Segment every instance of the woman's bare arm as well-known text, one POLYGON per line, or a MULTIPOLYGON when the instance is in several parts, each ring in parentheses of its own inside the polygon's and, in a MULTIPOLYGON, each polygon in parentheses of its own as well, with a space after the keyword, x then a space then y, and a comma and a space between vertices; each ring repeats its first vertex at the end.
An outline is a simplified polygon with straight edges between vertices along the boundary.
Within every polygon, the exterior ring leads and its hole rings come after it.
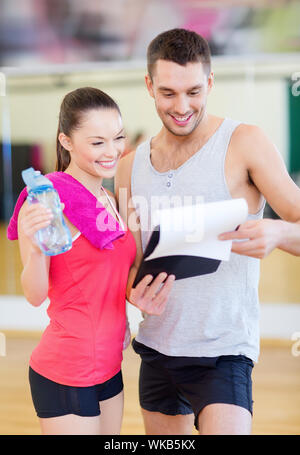
POLYGON ((21 275, 21 282, 24 294, 29 303, 35 306, 41 305, 48 295, 49 268, 50 264, 50 257, 46 256, 35 243, 34 239, 34 235, 37 230, 47 226, 50 221, 51 214, 40 204, 29 205, 26 201, 19 212, 18 221, 18 232, 19 246, 23 268, 21 275))

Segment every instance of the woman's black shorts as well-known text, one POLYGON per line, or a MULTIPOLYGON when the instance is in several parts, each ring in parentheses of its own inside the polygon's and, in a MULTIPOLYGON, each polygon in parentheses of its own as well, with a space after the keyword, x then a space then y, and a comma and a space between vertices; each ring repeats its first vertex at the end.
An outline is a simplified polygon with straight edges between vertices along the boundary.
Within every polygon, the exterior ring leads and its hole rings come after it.
POLYGON ((75 414, 81 416, 98 416, 101 412, 99 402, 113 397, 120 393, 123 389, 123 385, 122 372, 117 373, 114 377, 101 384, 85 387, 75 387, 60 384, 50 380, 39 374, 29 367, 29 379, 33 403, 38 417, 43 418, 56 417, 71 414, 75 414))

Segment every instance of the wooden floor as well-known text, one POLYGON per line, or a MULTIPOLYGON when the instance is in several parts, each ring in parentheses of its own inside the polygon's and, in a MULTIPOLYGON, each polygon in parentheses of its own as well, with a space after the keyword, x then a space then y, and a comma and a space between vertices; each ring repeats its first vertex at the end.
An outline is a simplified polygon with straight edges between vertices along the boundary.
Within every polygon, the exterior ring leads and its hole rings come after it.
MULTIPOLYGON (((290 346, 282 346, 272 347, 263 345, 259 362, 255 367, 253 373, 254 387, 253 391, 254 405, 253 434, 263 434, 300 435, 300 358, 292 355, 290 346)), ((0 435, 40 435, 39 425, 32 405, 27 376, 28 368, 28 360, 31 352, 38 342, 38 338, 34 337, 6 337, 6 356, 0 358, 0 435)), ((121 434, 126 435, 137 435, 144 434, 143 424, 139 408, 137 387, 138 381, 139 359, 130 346, 125 352, 123 367, 125 390, 125 404, 124 419, 121 434)))

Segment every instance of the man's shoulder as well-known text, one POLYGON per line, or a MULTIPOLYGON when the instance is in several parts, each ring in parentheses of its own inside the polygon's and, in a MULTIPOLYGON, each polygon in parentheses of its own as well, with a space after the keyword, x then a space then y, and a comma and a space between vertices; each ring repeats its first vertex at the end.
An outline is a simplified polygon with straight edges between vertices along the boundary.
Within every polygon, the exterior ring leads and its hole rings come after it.
POLYGON ((248 168, 253 168, 253 167, 267 159, 272 159, 273 154, 278 152, 276 147, 268 136, 260 126, 252 124, 240 123, 233 133, 230 143, 230 149, 234 156, 239 160, 243 160, 248 168))
POLYGON ((250 158, 249 155, 253 157, 257 154, 263 153, 265 149, 273 149, 274 145, 270 139, 264 131, 260 126, 254 124, 240 123, 233 132, 230 143, 230 149, 234 152, 241 154, 245 153, 245 157, 250 158))
POLYGON ((266 140, 267 137, 262 128, 257 125, 253 124, 244 123, 240 123, 235 129, 232 135, 232 141, 237 142, 235 143, 249 144, 250 140, 252 145, 255 142, 262 140, 266 140))
POLYGON ((136 152, 136 150, 134 150, 132 151, 121 158, 118 167, 118 171, 122 170, 123 173, 126 169, 127 173, 129 170, 131 173, 131 169, 135 158, 136 152))
POLYGON ((115 187, 116 195, 120 188, 124 188, 125 187, 130 188, 131 177, 133 164, 136 152, 137 151, 131 151, 131 152, 127 154, 123 157, 120 159, 115 177, 115 187))
POLYGON ((130 152, 121 158, 118 167, 118 171, 125 172, 129 172, 131 173, 132 168, 136 155, 142 153, 146 153, 147 141, 145 141, 137 147, 137 149, 130 152))

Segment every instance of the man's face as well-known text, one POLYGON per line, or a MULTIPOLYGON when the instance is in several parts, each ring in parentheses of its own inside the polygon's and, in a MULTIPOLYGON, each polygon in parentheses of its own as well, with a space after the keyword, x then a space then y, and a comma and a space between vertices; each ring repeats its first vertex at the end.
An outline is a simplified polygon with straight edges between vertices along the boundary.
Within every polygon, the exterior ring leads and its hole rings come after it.
POLYGON ((146 76, 146 82, 149 93, 154 98, 157 111, 165 127, 168 131, 177 136, 186 136, 191 134, 197 127, 204 116, 208 94, 211 88, 213 80, 213 74, 211 73, 208 78, 201 62, 193 63, 189 63, 183 66, 171 61, 161 60, 157 60, 152 77, 152 81, 149 75, 146 76))

